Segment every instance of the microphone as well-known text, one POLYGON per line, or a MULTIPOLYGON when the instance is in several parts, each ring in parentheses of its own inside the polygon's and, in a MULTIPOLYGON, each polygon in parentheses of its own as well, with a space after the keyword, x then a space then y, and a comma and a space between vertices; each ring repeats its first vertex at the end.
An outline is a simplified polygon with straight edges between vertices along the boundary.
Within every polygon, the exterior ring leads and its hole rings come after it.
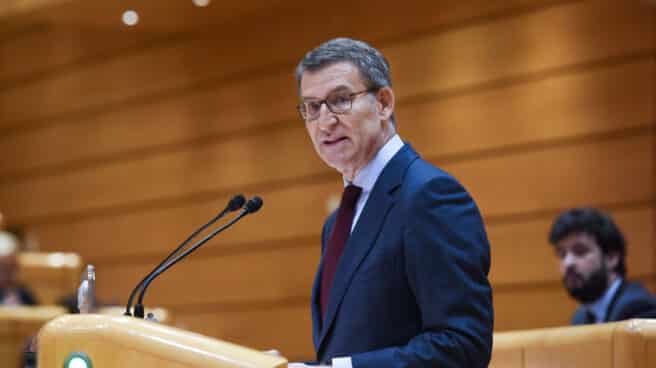
MULTIPOLYGON (((142 288, 142 286, 149 276, 150 276, 176 255, 185 246, 194 238, 208 227, 223 217, 229 212, 235 211, 243 207, 246 201, 244 195, 239 194, 232 197, 224 209, 208 222, 196 230, 171 253, 157 266, 138 283, 132 291, 129 297, 126 307, 125 316, 132 316, 131 312, 132 304, 138 290, 142 288)), ((141 316, 143 319, 143 311, 141 311, 141 316)), ((137 312, 135 309, 135 316, 137 316, 137 312)))
POLYGON ((262 198, 255 196, 245 204, 240 213, 227 223, 214 230, 202 239, 184 251, 174 259, 170 260, 164 265, 148 275, 143 283, 137 304, 135 306, 135 317, 143 318, 144 307, 143 306, 143 298, 148 287, 153 280, 161 274, 180 261, 203 245, 215 236, 227 229, 233 225, 245 216, 257 212, 262 207, 263 203, 262 198))

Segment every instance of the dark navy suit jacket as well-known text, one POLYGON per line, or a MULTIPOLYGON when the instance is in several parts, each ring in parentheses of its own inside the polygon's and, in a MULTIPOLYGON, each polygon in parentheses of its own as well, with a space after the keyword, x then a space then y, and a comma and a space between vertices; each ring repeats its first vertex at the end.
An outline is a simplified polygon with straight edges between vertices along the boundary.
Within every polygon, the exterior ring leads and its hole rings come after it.
MULTIPOLYGON (((493 322, 492 295, 487 276, 490 265, 489 245, 480 214, 472 198, 454 178, 423 160, 406 144, 385 167, 373 188, 360 217, 348 240, 338 264, 324 320, 320 316, 319 303, 321 264, 314 283, 312 300, 313 338, 318 360, 329 363, 333 357, 351 356, 354 368, 377 367, 409 367, 474 368, 487 367, 491 355, 493 322)), ((327 220, 322 233, 323 251, 335 220, 334 212, 327 220)))
MULTIPOLYGON (((607 316, 605 322, 619 321, 634 318, 656 318, 656 297, 652 294, 640 284, 636 282, 631 282, 624 280, 618 289, 609 306, 606 315, 607 316)), ((575 313, 571 321, 572 325, 580 325, 586 323, 585 310, 582 306, 575 313)))

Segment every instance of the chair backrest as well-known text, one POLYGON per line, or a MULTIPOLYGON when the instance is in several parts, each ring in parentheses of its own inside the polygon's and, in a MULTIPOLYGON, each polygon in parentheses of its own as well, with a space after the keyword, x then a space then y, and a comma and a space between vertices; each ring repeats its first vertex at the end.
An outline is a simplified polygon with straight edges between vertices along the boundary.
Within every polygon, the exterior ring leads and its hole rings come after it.
POLYGON ((22 360, 22 354, 30 338, 34 337, 42 326, 47 322, 56 317, 66 313, 65 308, 54 306, 44 306, 34 307, 18 306, 16 307, 0 307, 0 357, 2 358, 0 366, 10 368, 18 368, 22 360))
POLYGON ((490 368, 549 368, 553 367, 566 368, 641 368, 656 367, 656 320, 636 319, 627 321, 581 326, 574 326, 521 331, 494 333, 494 344, 490 368))
POLYGON ((18 279, 35 293, 39 303, 44 305, 51 304, 56 304, 57 301, 64 296, 74 294, 79 284, 83 265, 81 257, 75 253, 68 253, 54 252, 50 253, 42 252, 21 252, 18 256, 19 270, 18 279))

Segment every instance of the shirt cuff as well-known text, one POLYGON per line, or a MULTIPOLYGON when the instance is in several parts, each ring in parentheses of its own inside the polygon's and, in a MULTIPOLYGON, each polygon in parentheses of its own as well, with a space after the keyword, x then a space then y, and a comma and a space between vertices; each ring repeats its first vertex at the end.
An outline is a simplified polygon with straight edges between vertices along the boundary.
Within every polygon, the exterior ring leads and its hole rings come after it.
POLYGON ((341 357, 337 358, 333 358, 332 361, 332 367, 335 368, 352 368, 352 364, 351 357, 341 357))

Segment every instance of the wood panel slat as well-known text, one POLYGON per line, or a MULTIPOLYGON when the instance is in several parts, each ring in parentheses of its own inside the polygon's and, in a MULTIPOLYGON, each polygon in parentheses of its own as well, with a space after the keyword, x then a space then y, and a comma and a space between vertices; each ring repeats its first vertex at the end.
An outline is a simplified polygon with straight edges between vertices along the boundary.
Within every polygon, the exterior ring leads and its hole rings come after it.
POLYGON ((580 136, 602 135, 617 131, 656 123, 656 108, 647 101, 656 97, 656 87, 649 81, 656 78, 656 65, 654 57, 643 60, 601 68, 593 68, 527 83, 517 83, 503 88, 478 91, 441 99, 422 101, 399 105, 398 120, 401 134, 418 147, 439 147, 439 155, 452 155, 518 145, 524 146, 549 141, 565 140, 580 136))
POLYGON ((222 339, 260 350, 278 349, 289 361, 310 361, 315 359, 312 342, 311 327, 311 318, 308 303, 301 305, 285 305, 259 310, 234 311, 189 313, 174 311, 176 315, 176 324, 185 329, 222 339))
MULTIPOLYGON (((653 56, 626 63, 585 70, 489 90, 484 89, 446 98, 440 97, 400 102, 397 113, 400 130, 418 146, 438 145, 443 155, 516 144, 588 134, 596 134, 653 123, 655 119, 653 100, 656 95, 652 81, 656 78, 656 66, 653 56), (535 126, 545 127, 536 131, 535 126)), ((302 124, 293 109, 294 96, 287 95, 273 101, 265 96, 280 85, 293 83, 290 75, 275 75, 270 77, 234 83, 204 92, 194 93, 179 99, 168 100, 102 115, 91 120, 72 124, 58 124, 22 133, 0 136, 0 158, 20 157, 20 160, 0 159, 0 173, 16 172, 35 175, 46 174, 49 167, 56 171, 63 164, 89 165, 91 159, 121 158, 120 154, 132 153, 127 159, 159 147, 165 148, 214 137, 230 137, 230 133, 275 122, 281 125, 302 124)), ((6 181, 12 177, 4 175, 6 181)))
MULTIPOLYGON (((192 150, 163 154, 155 157, 123 163, 118 163, 87 170, 0 186, 0 203, 9 217, 24 221, 31 217, 50 216, 94 209, 104 211, 109 207, 207 191, 237 190, 245 186, 260 184, 264 187, 270 181, 289 180, 334 172, 319 161, 309 144, 303 127, 273 131, 268 134, 236 139, 216 146, 202 146, 192 150)), ((595 202, 639 201, 653 198, 653 136, 643 134, 622 139, 551 148, 520 154, 487 155, 481 159, 450 163, 441 166, 458 176, 479 201, 484 213, 490 215, 553 208, 554 204, 595 202), (622 180, 636 172, 647 173, 645 179, 634 183, 622 180), (578 185, 561 185, 567 181, 578 185), (504 183, 498 186, 488 183, 504 183)), ((438 146, 431 145, 426 147, 418 147, 425 157, 437 157, 441 151, 438 146)))
MULTIPOLYGON (((19 121, 33 119, 115 103, 204 80, 221 78, 267 65, 293 65, 304 50, 333 35, 324 22, 339 22, 340 35, 347 34, 374 40, 397 35, 400 28, 408 32, 408 25, 435 26, 453 21, 463 6, 454 6, 453 14, 448 7, 440 7, 438 21, 422 23, 427 13, 434 17, 435 8, 411 7, 390 0, 390 4, 373 7, 353 4, 348 15, 359 22, 349 22, 350 18, 326 16, 318 19, 294 16, 294 21, 289 23, 278 17, 263 19, 257 28, 258 34, 266 33, 277 42, 262 43, 255 47, 244 40, 255 39, 252 29, 241 32, 231 29, 230 39, 219 39, 215 36, 152 50, 10 90, 0 95, 0 109, 4 118, 0 123, 0 127, 14 125, 19 121), (361 22, 364 13, 372 19, 413 19, 402 26, 380 27, 377 22, 361 22), (349 23, 357 24, 352 33, 347 32, 349 23), (209 53, 218 47, 231 52, 209 53), (294 37, 281 37, 289 33, 294 37)), ((401 82, 397 85, 400 96, 405 96, 409 87, 413 90, 433 91, 436 85, 442 88, 459 88, 482 80, 486 81, 601 59, 654 49, 654 37, 650 18, 639 4, 600 0, 601 1, 568 4, 509 18, 495 19, 383 48, 401 82), (545 28, 558 30, 554 32, 542 32, 545 28), (477 47, 459 47, 464 44, 477 47), (637 33, 644 37, 633 37, 637 33)), ((496 11, 488 5, 480 8, 483 14, 496 11)), ((301 10, 294 8, 280 17, 286 18, 301 10)), ((479 7, 468 5, 468 18, 479 7)), ((518 5, 503 1, 504 8, 518 5)))
POLYGON ((493 290, 495 314, 495 331, 506 331, 511 330, 561 326, 568 325, 577 305, 576 301, 570 298, 561 283, 551 283, 553 284, 528 286, 524 288, 505 290, 493 290))
POLYGON ((127 28, 121 21, 121 15, 130 6, 140 14, 140 22, 130 29, 134 31, 169 33, 176 32, 207 31, 229 19, 233 20, 259 10, 272 8, 283 0, 272 0, 268 1, 248 0, 237 2, 212 2, 211 6, 199 7, 190 2, 184 1, 178 1, 167 3, 155 0, 141 0, 137 3, 131 4, 120 1, 96 2, 89 2, 82 0, 68 0, 64 5, 35 10, 28 15, 30 19, 57 24, 73 25, 83 29, 90 27, 102 27, 108 29, 127 28))
POLYGON ((0 3, 0 17, 8 17, 20 15, 24 15, 28 13, 42 9, 51 9, 54 7, 70 2, 70 0, 23 0, 21 1, 5 1, 0 3))
MULTIPOLYGON (((190 258, 178 264, 154 283, 148 293, 149 304, 181 306, 189 304, 208 304, 255 303, 259 300, 272 301, 309 297, 314 274, 318 263, 320 251, 318 230, 321 226, 316 226, 317 233, 313 239, 300 241, 294 239, 278 243, 274 248, 261 243, 258 247, 234 247, 226 249, 212 241, 190 258), (207 293, 208 288, 221 290, 217 293, 207 293)), ((493 264, 490 279, 494 286, 508 288, 514 286, 525 288, 535 284, 558 283, 560 277, 554 252, 545 240, 548 226, 542 226, 551 222, 551 217, 541 220, 518 221, 512 224, 493 224, 488 227, 490 236, 493 264)), ((617 221, 627 234, 630 242, 627 263, 630 277, 653 275, 653 262, 652 247, 654 236, 651 225, 654 215, 653 207, 648 209, 617 211, 617 221)), ((106 300, 124 300, 133 286, 153 267, 159 262, 154 259, 132 259, 127 258, 91 259, 97 270, 99 295, 106 300)))
POLYGON ((652 135, 642 135, 626 138, 566 146, 556 146, 518 154, 496 155, 485 158, 442 165, 462 181, 477 200, 482 212, 488 216, 516 214, 570 206, 582 206, 592 203, 605 204, 635 202, 654 199, 654 178, 652 174, 654 163, 650 161, 654 151, 652 135), (637 173, 641 173, 640 181, 627 180, 637 173))
MULTIPOLYGON (((166 208, 123 214, 81 219, 70 223, 55 223, 36 226, 34 230, 46 251, 74 251, 94 263, 121 262, 131 261, 153 264, 196 228, 213 216, 227 202, 228 198, 218 198, 175 208, 166 208)), ((317 242, 322 224, 328 212, 327 206, 330 199, 338 196, 340 189, 338 180, 292 187, 260 193, 265 200, 264 208, 252 218, 248 218, 210 243, 214 254, 236 251, 274 248, 296 240, 313 239, 317 242)), ((555 258, 546 238, 552 219, 556 213, 548 214, 535 219, 521 217, 511 222, 494 222, 494 215, 483 212, 491 223, 487 226, 494 260, 490 278, 499 283, 554 280, 558 278, 555 258), (532 261, 532 257, 549 260, 536 266, 532 261), (513 263, 518 258, 526 261, 513 263)), ((651 224, 654 219, 654 210, 650 207, 616 211, 616 221, 626 232, 629 244, 629 267, 632 275, 643 275, 654 269, 654 256, 650 250, 656 238, 651 224)), ((552 203, 553 208, 564 208, 570 203, 552 203)), ((596 204, 592 201, 580 205, 596 204)))
MULTIPOLYGON (((132 257, 152 256, 149 261, 154 262, 164 256, 164 252, 170 251, 189 234, 213 217, 223 208, 230 197, 214 196, 203 200, 179 205, 181 206, 159 208, 95 217, 85 217, 69 222, 35 225, 33 229, 45 250, 52 251, 67 249, 82 254, 84 258, 97 262, 110 258, 117 258, 123 262, 132 257)), ((210 246, 215 249, 233 249, 257 247, 277 246, 277 242, 297 239, 318 238, 322 223, 328 212, 328 200, 341 192, 341 183, 336 175, 334 180, 267 190, 258 193, 264 200, 263 208, 251 217, 246 218, 213 240, 210 246)))
POLYGON ((653 51, 656 39, 656 34, 653 29, 653 19, 644 6, 636 2, 589 1, 550 8, 543 11, 491 24, 482 24, 474 27, 455 30, 443 35, 416 39, 393 48, 383 49, 390 62, 395 74, 397 90, 402 97, 408 91, 434 91, 436 85, 442 88, 462 88, 472 84, 581 63, 647 50, 653 51), (645 35, 644 39, 635 34, 645 35))
POLYGON ((234 139, 218 145, 202 145, 177 152, 171 152, 126 162, 120 162, 56 176, 3 185, 0 188, 0 205, 6 209, 7 215, 17 219, 27 216, 52 214, 133 203, 139 201, 157 200, 170 195, 188 195, 204 191, 237 190, 245 185, 272 180, 299 178, 303 176, 330 172, 319 160, 311 147, 303 127, 299 124, 295 129, 264 132, 260 135, 234 139))
MULTIPOLYGON (((146 300, 149 305, 181 306, 192 304, 227 303, 286 300, 290 298, 309 297, 313 281, 313 277, 320 254, 320 247, 315 244, 301 244, 288 248, 266 249, 256 253, 239 253, 218 257, 209 257, 204 254, 205 249, 200 249, 193 258, 180 262, 153 282, 148 291, 146 300)), ((120 300, 125 302, 131 290, 158 262, 151 264, 96 264, 98 297, 108 300, 120 300)))
POLYGON ((129 49, 153 39, 155 35, 135 29, 130 29, 123 27, 104 28, 91 26, 82 27, 69 25, 56 25, 38 22, 33 27, 35 31, 23 33, 16 37, 5 39, 0 43, 0 90, 31 80, 35 80, 47 73, 57 70, 61 72, 70 72, 76 69, 80 62, 95 58, 119 55, 129 49))

